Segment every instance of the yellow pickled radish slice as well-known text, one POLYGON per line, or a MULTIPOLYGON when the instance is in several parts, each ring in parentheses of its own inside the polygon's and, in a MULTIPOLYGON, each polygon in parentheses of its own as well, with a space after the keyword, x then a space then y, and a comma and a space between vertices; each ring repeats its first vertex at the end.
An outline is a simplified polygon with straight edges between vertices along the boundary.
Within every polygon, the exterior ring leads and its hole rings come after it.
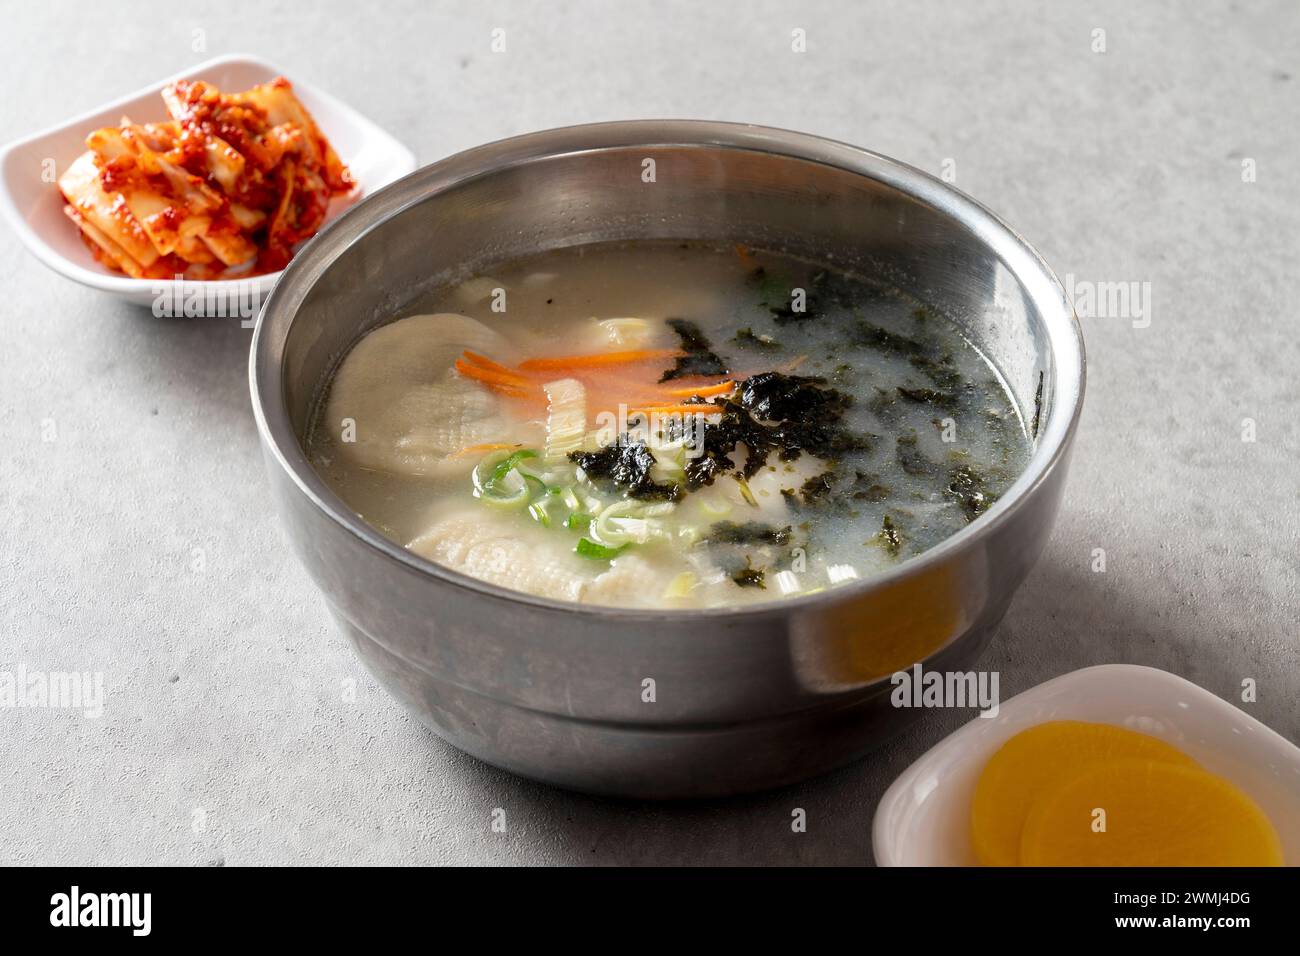
POLYGON ((979 862, 987 866, 1014 866, 1020 863, 1021 833, 1032 804, 1048 790, 1092 766, 1127 759, 1145 759, 1195 767, 1194 761, 1177 749, 1154 737, 1112 725, 1075 721, 1050 721, 1030 728, 1009 739, 988 761, 977 784, 972 805, 971 842, 979 862))
POLYGON ((1029 866, 1281 866, 1283 862, 1279 837, 1267 817, 1248 796, 1230 783, 1199 768, 1149 760, 1123 760, 1094 766, 1043 794, 1030 811, 1022 833, 1021 864, 1029 866))

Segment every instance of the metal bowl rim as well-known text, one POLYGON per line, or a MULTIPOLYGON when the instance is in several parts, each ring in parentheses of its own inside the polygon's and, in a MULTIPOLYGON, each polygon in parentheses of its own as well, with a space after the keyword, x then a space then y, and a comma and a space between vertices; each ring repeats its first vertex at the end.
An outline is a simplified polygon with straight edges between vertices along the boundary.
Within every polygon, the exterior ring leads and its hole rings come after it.
POLYGON ((668 119, 617 121, 569 126, 523 134, 471 148, 420 168, 367 197, 330 224, 295 255, 259 312, 250 350, 250 392, 259 435, 277 463, 313 505, 371 549, 409 569, 492 598, 617 621, 651 620, 668 623, 693 619, 779 617, 816 605, 850 603, 862 594, 921 574, 995 532, 1062 461, 1077 428, 1087 378, 1082 329, 1058 278, 1037 251, 999 216, 960 190, 919 169, 870 150, 812 134, 744 123, 668 119), (940 543, 890 569, 815 593, 747 605, 681 609, 627 608, 556 600, 494 585, 422 558, 388 539, 359 517, 322 481, 308 461, 292 425, 283 392, 283 354, 271 352, 272 330, 283 326, 286 340, 298 307, 321 274, 348 249, 394 217, 444 191, 518 166, 578 154, 619 149, 725 148, 817 163, 880 182, 951 218, 987 244, 1021 284, 1041 314, 1055 368, 1051 409, 1029 461, 1012 485, 986 513, 940 543))

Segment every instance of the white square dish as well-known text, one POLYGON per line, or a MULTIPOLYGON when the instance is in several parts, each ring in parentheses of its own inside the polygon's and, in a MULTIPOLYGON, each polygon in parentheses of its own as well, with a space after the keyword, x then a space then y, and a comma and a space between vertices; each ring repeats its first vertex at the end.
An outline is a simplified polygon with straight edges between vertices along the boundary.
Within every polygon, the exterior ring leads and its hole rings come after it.
POLYGON ((1050 720, 1076 720, 1112 724, 1155 736, 1181 749, 1206 769, 1232 782, 1256 801, 1277 828, 1287 866, 1300 865, 1300 748, 1236 707, 1195 684, 1163 670, 1135 665, 1103 665, 1077 670, 1041 684, 1001 704, 997 718, 976 718, 944 739, 905 770, 882 797, 873 821, 873 849, 878 866, 977 866, 969 838, 969 810, 976 781, 987 760, 1007 739, 1031 726, 1050 720))
MULTIPOLYGON (((166 117, 160 90, 167 84, 180 79, 203 79, 223 90, 241 91, 284 74, 350 171, 358 187, 354 198, 331 207, 329 217, 415 169, 415 155, 396 139, 344 103, 263 60, 250 55, 234 54, 209 60, 44 131, 8 145, 0 151, 0 210, 29 250, 47 266, 67 278, 140 305, 150 305, 158 299, 158 281, 131 278, 112 271, 95 260, 76 228, 62 213, 64 201, 56 184, 48 179, 51 161, 56 175, 86 149, 84 139, 95 128, 116 125, 124 114, 141 123, 166 117)), ((236 280, 260 302, 282 273, 274 272, 249 279, 209 282, 185 281, 185 295, 196 293, 207 301, 209 293, 236 280)))

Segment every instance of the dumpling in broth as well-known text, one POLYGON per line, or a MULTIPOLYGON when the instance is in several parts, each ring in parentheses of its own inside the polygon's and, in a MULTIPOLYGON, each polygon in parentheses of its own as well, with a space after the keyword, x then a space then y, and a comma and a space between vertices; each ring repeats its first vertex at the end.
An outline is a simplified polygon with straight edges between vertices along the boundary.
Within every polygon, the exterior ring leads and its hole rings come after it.
POLYGON ((330 390, 322 426, 337 439, 351 420, 354 440, 335 441, 339 456, 363 468, 410 476, 436 476, 459 465, 448 457, 463 448, 487 441, 500 442, 532 436, 526 424, 504 413, 499 396, 466 382, 455 371, 454 362, 466 350, 507 356, 513 351, 505 338, 476 320, 454 313, 411 316, 374 330, 359 341, 341 364, 330 390))
POLYGON ((428 528, 405 546, 412 552, 467 575, 501 586, 553 599, 626 606, 640 605, 659 595, 672 573, 634 554, 625 554, 610 562, 597 564, 574 555, 572 550, 549 536, 524 534, 518 524, 507 516, 478 509, 443 511, 432 518, 428 528))

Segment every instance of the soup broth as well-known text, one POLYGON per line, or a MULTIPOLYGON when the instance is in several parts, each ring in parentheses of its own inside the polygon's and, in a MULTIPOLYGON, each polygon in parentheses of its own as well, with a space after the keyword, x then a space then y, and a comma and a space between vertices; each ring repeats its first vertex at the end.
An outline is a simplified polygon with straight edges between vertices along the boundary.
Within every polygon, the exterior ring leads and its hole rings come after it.
POLYGON ((668 608, 736 605, 809 593, 875 574, 933 546, 979 517, 1020 474, 1031 440, 997 372, 948 319, 900 293, 816 263, 741 247, 639 242, 575 247, 509 263, 428 296, 401 318, 364 336, 342 361, 318 406, 306 449, 317 472, 359 516, 397 543, 432 561, 498 585, 550 598, 608 605, 668 608))

